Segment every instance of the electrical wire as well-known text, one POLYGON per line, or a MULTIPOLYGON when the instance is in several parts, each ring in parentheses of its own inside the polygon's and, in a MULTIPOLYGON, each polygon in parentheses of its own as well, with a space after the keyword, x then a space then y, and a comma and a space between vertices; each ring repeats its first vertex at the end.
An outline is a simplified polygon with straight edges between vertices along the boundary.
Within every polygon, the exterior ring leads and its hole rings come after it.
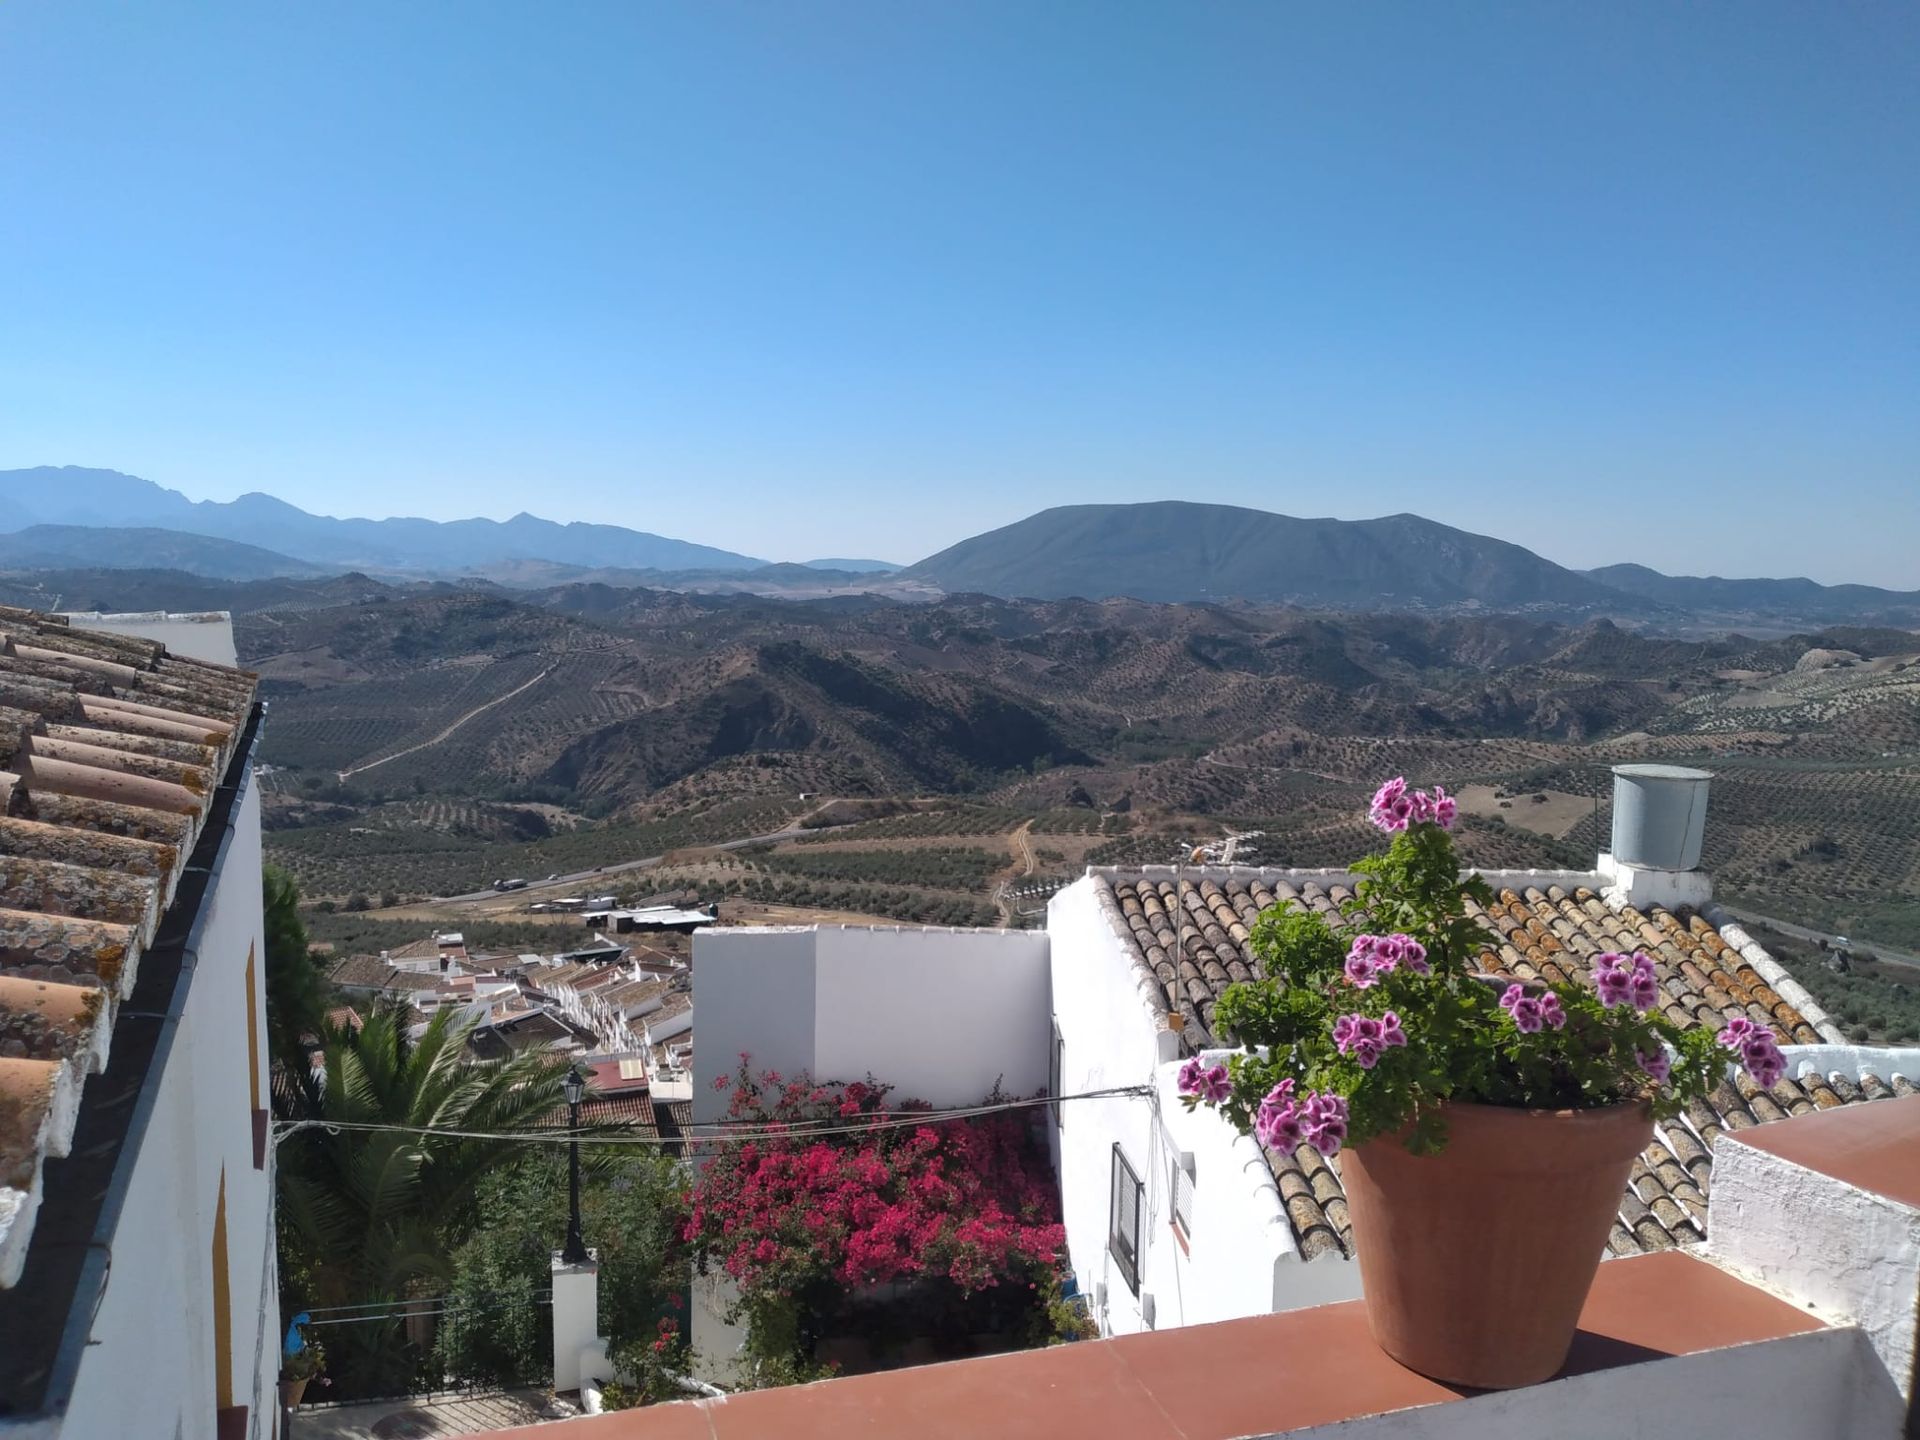
POLYGON ((865 1118, 851 1121, 836 1116, 796 1122, 732 1121, 697 1122, 671 1135, 647 1135, 586 1129, 549 1128, 534 1130, 502 1131, 321 1119, 275 1123, 275 1143, 304 1130, 319 1129, 334 1133, 391 1133, 429 1137, 543 1144, 579 1142, 598 1146, 634 1145, 649 1148, 729 1145, 759 1141, 806 1139, 904 1129, 1089 1100, 1152 1097, 1152 1086, 1137 1085, 1102 1089, 1061 1096, 1028 1098, 937 1110, 872 1112, 865 1118))

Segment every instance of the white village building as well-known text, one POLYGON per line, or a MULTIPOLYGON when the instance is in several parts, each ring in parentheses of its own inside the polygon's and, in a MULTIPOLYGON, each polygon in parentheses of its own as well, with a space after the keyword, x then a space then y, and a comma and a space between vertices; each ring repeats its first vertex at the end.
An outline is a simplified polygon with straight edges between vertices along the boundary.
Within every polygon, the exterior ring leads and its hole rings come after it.
POLYGON ((259 795, 251 770, 260 721, 253 676, 234 669, 231 627, 226 615, 55 616, 0 610, 0 1138, 0 1437, 269 1437, 278 1433, 279 1309, 273 1247, 259 795))
MULTIPOLYGON (((1228 985, 1262 973, 1247 941, 1257 914, 1282 900, 1327 912, 1352 892, 1348 871, 1200 866, 1092 870, 1051 899, 1044 933, 829 926, 721 929, 697 937, 694 954, 704 1033, 693 1076, 694 1121, 712 1122, 724 1097, 711 1088, 747 1052, 754 1066, 842 1081, 871 1074, 933 1104, 970 1104, 990 1091, 1073 1097, 1054 1108, 1051 1130, 1073 1274, 1104 1334, 1116 1335, 1298 1309, 1361 1295, 1338 1170, 1309 1150, 1274 1155, 1209 1111, 1188 1111, 1177 1098, 1174 1075, 1183 1058, 1231 1043, 1211 1029, 1215 1004, 1228 985)), ((1487 969, 1578 984, 1602 950, 1646 950, 1658 967, 1669 1019, 1716 1029, 1740 1014, 1773 1028, 1795 1077, 1764 1093, 1738 1078, 1659 1133, 1636 1167, 1607 1246, 1611 1256, 1699 1246, 1705 1240, 1714 1148, 1719 1136, 1796 1114, 1910 1093, 1920 1073, 1920 1052, 1850 1048, 1818 1003, 1711 898, 1711 879, 1697 868, 1706 779, 1690 772, 1645 777, 1626 767, 1614 849, 1587 871, 1482 872, 1498 899, 1484 915, 1487 969), (1625 792, 1650 786, 1681 792, 1677 819, 1625 792)), ((1489 1208, 1498 1208, 1497 1180, 1489 1177, 1489 1208)))

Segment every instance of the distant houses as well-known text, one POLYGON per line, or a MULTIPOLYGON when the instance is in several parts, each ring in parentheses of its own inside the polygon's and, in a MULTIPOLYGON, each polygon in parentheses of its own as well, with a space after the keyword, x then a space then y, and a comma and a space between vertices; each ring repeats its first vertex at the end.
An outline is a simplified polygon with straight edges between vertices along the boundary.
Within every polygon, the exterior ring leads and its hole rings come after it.
MULTIPOLYGON (((620 1064, 669 1099, 685 1089, 691 1071, 693 1020, 689 961, 657 946, 617 941, 598 930, 587 945, 552 954, 483 954, 468 949, 461 933, 434 934, 399 949, 344 957, 332 964, 327 977, 341 993, 344 1015, 355 1016, 369 1002, 382 998, 407 1005, 415 1026, 424 1026, 438 1011, 453 1006, 473 1022, 468 1043, 475 1060, 491 1060, 536 1049, 576 1057, 593 1066, 620 1064)), ((651 928, 683 933, 680 920, 651 928)), ((711 924, 710 913, 674 912, 711 924)))

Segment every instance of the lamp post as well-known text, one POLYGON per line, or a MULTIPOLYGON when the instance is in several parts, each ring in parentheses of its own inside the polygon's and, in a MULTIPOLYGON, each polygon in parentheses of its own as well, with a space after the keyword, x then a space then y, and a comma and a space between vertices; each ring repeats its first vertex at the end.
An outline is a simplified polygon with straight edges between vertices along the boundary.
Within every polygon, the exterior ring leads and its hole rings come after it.
POLYGON ((563 1092, 568 1103, 569 1121, 569 1215, 567 1234, 561 1258, 566 1265, 586 1264, 590 1259, 581 1234, 580 1197, 580 1167, 578 1129, 578 1109, 586 1088, 586 1077, 576 1065, 570 1065, 562 1081, 563 1092))

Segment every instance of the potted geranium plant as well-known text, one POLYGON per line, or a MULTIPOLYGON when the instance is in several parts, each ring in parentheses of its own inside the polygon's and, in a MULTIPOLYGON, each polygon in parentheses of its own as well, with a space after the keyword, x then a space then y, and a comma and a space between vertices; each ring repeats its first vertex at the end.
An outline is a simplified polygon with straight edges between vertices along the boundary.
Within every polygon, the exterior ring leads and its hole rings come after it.
POLYGON ((1511 983, 1483 974, 1476 963, 1490 938, 1466 902, 1493 903, 1482 879, 1461 874, 1450 835, 1457 804, 1441 787, 1418 792, 1396 777, 1374 794, 1368 818, 1393 838, 1384 852, 1356 862, 1354 893, 1334 923, 1304 909, 1275 906, 1258 919, 1250 939, 1268 978, 1230 987, 1216 1009, 1216 1026, 1245 1047, 1220 1065, 1193 1058, 1179 1075, 1187 1105, 1215 1105, 1233 1122, 1282 1152, 1304 1143, 1340 1161, 1371 1325, 1381 1347, 1410 1368, 1454 1383, 1491 1389, 1539 1382, 1562 1366, 1634 1158, 1649 1141, 1653 1124, 1716 1086, 1736 1059, 1760 1086, 1773 1085, 1786 1065, 1771 1031, 1740 1018, 1716 1032, 1677 1027, 1658 1012, 1662 987, 1646 954, 1601 953, 1591 958, 1593 987, 1511 983))
POLYGON ((300 1405, 310 1384, 323 1373, 325 1366, 324 1350, 317 1342, 305 1339, 299 1348, 284 1356, 281 1380, 281 1399, 284 1408, 291 1409, 300 1405))

